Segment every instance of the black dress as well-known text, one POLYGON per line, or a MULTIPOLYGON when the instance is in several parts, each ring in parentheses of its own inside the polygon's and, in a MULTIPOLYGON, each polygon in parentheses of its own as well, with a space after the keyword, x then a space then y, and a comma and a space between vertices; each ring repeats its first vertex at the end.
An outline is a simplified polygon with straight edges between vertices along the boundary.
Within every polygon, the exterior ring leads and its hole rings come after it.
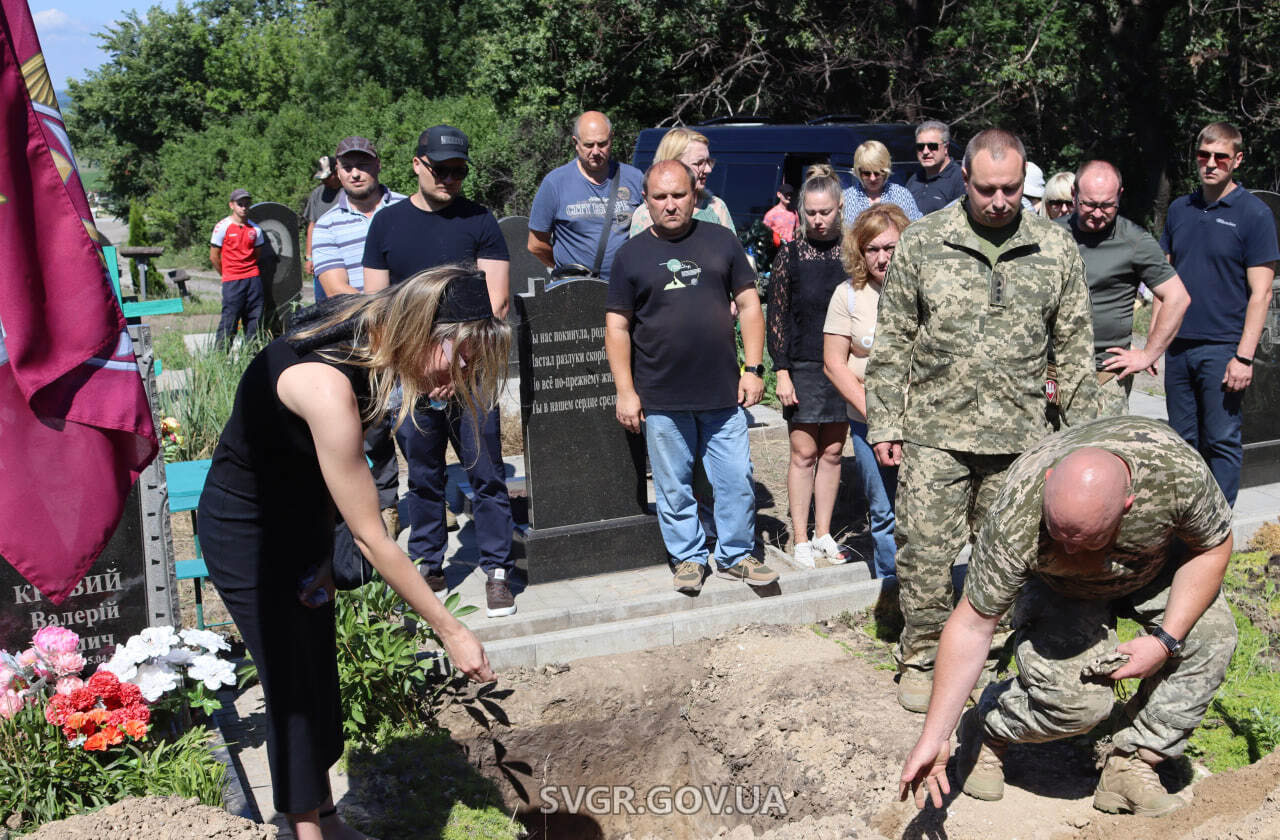
POLYGON ((199 538, 210 576, 252 654, 264 692, 267 720, 267 747, 276 810, 285 813, 302 813, 318 807, 328 794, 327 769, 341 757, 343 742, 335 643, 335 611, 332 602, 316 609, 303 606, 298 599, 300 577, 332 554, 335 507, 321 473, 309 426, 281 403, 276 392, 278 377, 300 361, 329 363, 350 379, 362 412, 369 401, 367 371, 356 366, 333 363, 314 353, 301 354, 283 339, 276 339, 251 361, 239 385, 232 413, 215 450, 198 509, 199 538))

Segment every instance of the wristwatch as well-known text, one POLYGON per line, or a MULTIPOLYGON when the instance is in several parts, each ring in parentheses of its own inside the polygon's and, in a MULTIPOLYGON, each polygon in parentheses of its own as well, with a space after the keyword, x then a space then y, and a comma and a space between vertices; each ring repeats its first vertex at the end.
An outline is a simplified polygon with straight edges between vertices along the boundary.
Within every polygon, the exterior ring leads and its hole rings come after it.
POLYGON ((1170 656, 1174 656, 1181 652, 1184 646, 1184 641, 1175 638, 1161 628, 1157 628, 1151 633, 1167 650, 1170 656))
POLYGON ((763 364, 758 365, 744 365, 741 370, 745 373, 751 373, 761 378, 764 378, 765 372, 765 368, 763 364))

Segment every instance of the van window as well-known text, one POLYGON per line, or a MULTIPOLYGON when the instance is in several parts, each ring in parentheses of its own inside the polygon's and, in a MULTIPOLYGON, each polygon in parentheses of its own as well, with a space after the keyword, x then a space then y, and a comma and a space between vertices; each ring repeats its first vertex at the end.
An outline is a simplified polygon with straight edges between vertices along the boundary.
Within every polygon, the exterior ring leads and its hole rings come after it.
POLYGON ((776 202, 776 189, 779 182, 777 165, 736 163, 730 167, 717 165, 708 178, 708 186, 711 191, 725 201, 732 212, 735 224, 741 228, 749 226, 750 222, 763 216, 776 202))

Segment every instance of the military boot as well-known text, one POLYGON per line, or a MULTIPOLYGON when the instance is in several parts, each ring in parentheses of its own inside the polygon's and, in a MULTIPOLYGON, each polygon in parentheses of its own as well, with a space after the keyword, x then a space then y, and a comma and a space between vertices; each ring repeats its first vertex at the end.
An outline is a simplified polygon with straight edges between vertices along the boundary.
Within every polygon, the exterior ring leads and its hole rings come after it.
POLYGON ((984 801, 995 801, 1002 799, 1004 787, 1003 759, 1008 746, 1008 741, 988 735, 982 725, 982 717, 975 707, 964 712, 957 733, 958 741, 957 772, 963 780, 962 789, 965 794, 984 801))
POLYGON ((1166 791, 1152 765, 1133 754, 1113 753, 1107 760, 1096 789, 1093 804, 1095 808, 1108 813, 1131 812, 1135 815, 1153 817, 1165 816, 1186 804, 1185 800, 1166 791))
POLYGON ((897 692, 898 701, 903 708, 911 712, 922 713, 927 713, 931 695, 933 670, 925 671, 913 668, 908 668, 902 672, 899 680, 897 692))

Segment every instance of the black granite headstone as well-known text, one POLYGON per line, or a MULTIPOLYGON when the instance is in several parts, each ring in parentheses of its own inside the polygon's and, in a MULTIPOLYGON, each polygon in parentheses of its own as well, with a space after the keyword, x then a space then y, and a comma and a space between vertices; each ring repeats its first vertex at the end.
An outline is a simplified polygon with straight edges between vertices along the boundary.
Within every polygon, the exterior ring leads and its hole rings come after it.
MULTIPOLYGON (((508 319, 514 336, 519 335, 520 314, 514 303, 515 295, 532 294, 537 281, 547 279, 550 270, 527 250, 528 218, 523 216, 511 216, 500 219, 499 226, 507 246, 510 258, 509 277, 513 303, 509 310, 508 319)), ((518 342, 513 341, 510 359, 510 371, 513 376, 519 376, 518 342)))
POLYGON ((279 203, 265 202, 251 206, 247 217, 262 228, 266 242, 261 254, 259 265, 264 294, 263 327, 277 334, 282 328, 283 320, 293 302, 301 300, 301 260, 298 246, 299 217, 293 210, 279 203))
MULTIPOLYGON (((1247 487, 1280 482, 1280 377, 1280 281, 1274 281, 1273 294, 1253 363, 1253 379, 1246 393, 1242 410, 1242 433, 1244 444, 1244 457, 1240 486, 1247 487)), ((1267 191, 1253 191, 1255 195, 1268 205, 1276 219, 1277 234, 1280 238, 1280 194, 1267 191)))
POLYGON ((615 417, 616 394, 604 346, 604 309, 607 286, 603 281, 583 279, 556 282, 538 278, 531 293, 513 297, 522 321, 518 337, 526 477, 530 509, 530 530, 524 535, 530 582, 537 582, 664 563, 666 554, 655 516, 649 512, 644 466, 645 458, 643 438, 625 432, 615 417))

